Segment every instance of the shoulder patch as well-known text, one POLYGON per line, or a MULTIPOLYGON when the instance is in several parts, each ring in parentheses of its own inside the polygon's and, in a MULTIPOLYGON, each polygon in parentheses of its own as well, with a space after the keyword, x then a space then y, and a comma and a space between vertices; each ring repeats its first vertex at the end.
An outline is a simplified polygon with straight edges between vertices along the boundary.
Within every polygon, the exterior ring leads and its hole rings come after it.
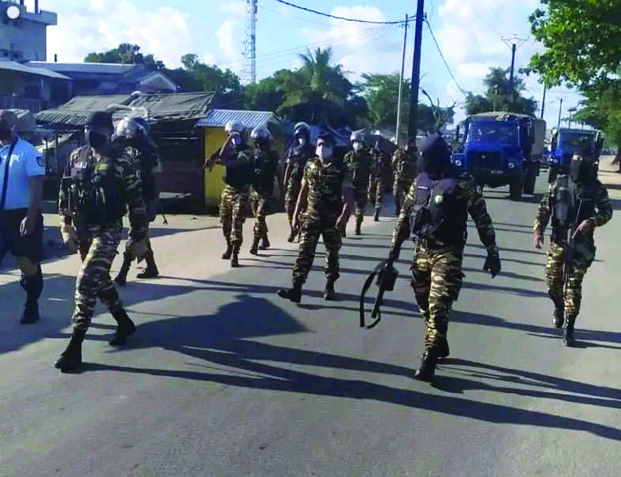
POLYGON ((37 155, 36 157, 36 161, 38 166, 43 168, 44 167, 45 167, 44 161, 42 156, 41 155, 37 155))

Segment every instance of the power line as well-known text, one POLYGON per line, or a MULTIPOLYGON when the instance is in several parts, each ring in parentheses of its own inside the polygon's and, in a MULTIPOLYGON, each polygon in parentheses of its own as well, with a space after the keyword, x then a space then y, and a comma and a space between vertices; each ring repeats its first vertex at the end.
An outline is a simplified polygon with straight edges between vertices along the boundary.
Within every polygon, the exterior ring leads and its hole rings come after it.
POLYGON ((460 86, 455 77, 451 69, 446 60, 437 40, 436 39, 430 24, 425 18, 425 20, 434 43, 438 51, 443 62, 446 67, 449 74, 458 88, 462 94, 467 95, 468 93, 460 86))
MULTIPOLYGON (((360 23, 372 24, 381 25, 402 25, 406 22, 404 20, 396 21, 374 21, 358 19, 344 17, 338 16, 315 10, 294 4, 284 0, 273 0, 279 3, 310 13, 334 19, 345 21, 360 23)), ((416 15, 412 15, 411 18, 414 19, 416 15)))

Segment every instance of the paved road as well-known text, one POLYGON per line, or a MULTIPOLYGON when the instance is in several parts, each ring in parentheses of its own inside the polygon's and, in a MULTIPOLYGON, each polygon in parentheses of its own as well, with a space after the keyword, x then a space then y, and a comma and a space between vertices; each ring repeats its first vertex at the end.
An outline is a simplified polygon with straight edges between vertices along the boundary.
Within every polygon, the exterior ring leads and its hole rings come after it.
MULTIPOLYGON (((328 306, 322 300, 323 275, 313 272, 300 307, 279 300, 275 290, 289 282, 294 248, 279 238, 273 250, 258 259, 243 258, 244 267, 232 272, 204 254, 219 244, 217 230, 176 229, 155 240, 162 252, 167 278, 128 286, 122 293, 140 328, 128 349, 112 350, 104 340, 113 330, 111 318, 99 315, 85 345, 86 370, 80 375, 62 375, 51 366, 67 339, 75 257, 55 259, 46 266, 45 320, 29 329, 15 324, 20 298, 15 275, 4 276, 0 292, 0 470, 1 476, 153 476, 253 475, 270 476, 431 476, 618 475, 621 467, 621 397, 619 299, 620 255, 616 255, 621 221, 617 218, 597 234, 598 258, 587 279, 578 350, 563 348, 559 333, 551 328, 551 308, 542 281, 544 256, 530 247, 535 200, 510 204, 504 192, 485 192, 497 229, 505 273, 493 281, 481 269, 485 257, 473 228, 466 253, 466 283, 451 320, 450 335, 452 357, 439 367, 437 383, 432 386, 411 379, 422 348, 423 327, 407 280, 409 249, 403 252, 397 290, 388 297, 384 321, 371 332, 357 328, 356 299, 367 272, 386 255, 393 219, 366 227, 364 238, 349 237, 342 252, 343 278, 337 283, 341 300, 328 306)), ((611 185, 617 210, 621 203, 621 181, 611 173, 602 174, 611 185)))

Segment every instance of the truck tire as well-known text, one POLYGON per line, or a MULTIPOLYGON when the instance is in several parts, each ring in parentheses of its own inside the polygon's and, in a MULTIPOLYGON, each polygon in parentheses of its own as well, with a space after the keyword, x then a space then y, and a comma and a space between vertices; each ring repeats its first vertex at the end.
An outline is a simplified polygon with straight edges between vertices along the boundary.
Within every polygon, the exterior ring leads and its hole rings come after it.
POLYGON ((523 189, 524 193, 530 195, 534 194, 536 182, 537 177, 535 168, 530 168, 524 180, 524 185, 523 189))
POLYGON ((519 176, 514 178, 510 184, 509 198, 513 201, 518 201, 521 199, 524 186, 524 176, 519 176))

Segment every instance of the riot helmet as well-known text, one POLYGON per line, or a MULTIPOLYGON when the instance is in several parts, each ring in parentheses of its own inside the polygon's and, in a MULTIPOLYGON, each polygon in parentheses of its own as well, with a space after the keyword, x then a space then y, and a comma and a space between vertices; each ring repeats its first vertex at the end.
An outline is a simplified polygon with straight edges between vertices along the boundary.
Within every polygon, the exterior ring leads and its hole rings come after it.
POLYGON ((575 182, 585 184, 592 183, 597 177, 596 161, 594 156, 592 144, 585 142, 579 154, 575 154, 572 158, 569 169, 571 179, 575 182))
POLYGON ((235 147, 241 146, 244 142, 244 134, 246 127, 240 122, 235 120, 231 120, 225 124, 225 131, 229 137, 232 137, 232 142, 235 147))
POLYGON ((427 136, 421 145, 418 164, 421 171, 430 175, 440 175, 449 172, 451 168, 451 160, 450 150, 446 142, 443 137, 436 133, 431 135, 427 136))
POLYGON ((294 136, 297 141, 299 145, 303 146, 307 145, 310 141, 311 133, 310 127, 307 123, 303 122, 298 122, 294 127, 294 136))
POLYGON ((363 132, 361 131, 356 131, 351 134, 350 139, 354 151, 356 152, 360 152, 364 148, 366 140, 366 138, 363 132))
POLYGON ((264 126, 260 126, 253 129, 251 133, 251 138, 254 143, 259 147, 264 150, 268 149, 272 138, 272 136, 268 128, 264 126))
POLYGON ((103 147, 111 138, 114 131, 114 127, 111 113, 106 111, 97 111, 90 114, 86 120, 85 129, 85 133, 87 144, 97 150, 103 147))

